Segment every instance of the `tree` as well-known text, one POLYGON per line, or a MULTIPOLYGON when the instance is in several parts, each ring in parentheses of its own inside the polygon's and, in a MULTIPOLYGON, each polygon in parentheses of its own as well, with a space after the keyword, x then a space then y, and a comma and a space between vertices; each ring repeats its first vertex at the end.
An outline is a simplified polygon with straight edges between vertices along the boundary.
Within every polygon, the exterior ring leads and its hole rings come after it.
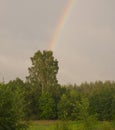
POLYGON ((40 119, 55 119, 56 116, 55 103, 51 95, 52 94, 47 93, 43 93, 40 98, 39 101, 40 116, 40 119))
POLYGON ((88 110, 89 108, 89 102, 87 98, 85 97, 81 97, 81 100, 79 104, 79 116, 80 118, 83 122, 83 129, 86 130, 94 130, 95 129, 94 126, 95 128, 95 124, 97 121, 96 116, 94 115, 90 115, 88 110))
POLYGON ((40 52, 42 51, 37 51, 31 59, 32 63, 32 67, 31 67, 27 70, 29 70, 29 76, 27 77, 27 81, 33 85, 35 86, 37 85, 40 89, 41 93, 47 92, 51 92, 55 90, 55 88, 58 84, 58 82, 56 76, 58 72, 59 67, 58 66, 58 62, 53 56, 53 52, 51 51, 46 51, 40 52))
POLYGON ((55 110, 57 109, 57 105, 56 105, 59 100, 60 92, 60 86, 56 77, 58 72, 59 67, 58 66, 58 62, 53 56, 53 52, 51 51, 46 51, 40 52, 42 51, 37 51, 31 59, 32 65, 28 70, 29 70, 29 76, 27 76, 26 89, 26 101, 28 102, 27 117, 28 118, 39 119, 40 114, 39 103, 39 98, 45 93, 50 93, 55 102, 55 110))
POLYGON ((71 90, 68 91, 64 94, 62 95, 59 103, 58 104, 58 115, 59 119, 66 120, 73 120, 78 119, 78 111, 79 113, 78 108, 78 101, 79 103, 78 99, 79 101, 78 95, 75 91, 71 90))
POLYGON ((94 91, 89 100, 89 108, 90 114, 97 114, 98 119, 101 120, 111 120, 112 118, 112 112, 114 104, 113 102, 114 96, 113 96, 115 93, 114 88, 112 88, 110 84, 109 87, 107 82, 105 83, 104 83, 102 87, 100 85, 100 89, 99 87, 96 91, 94 91))
POLYGON ((24 98, 22 93, 19 88, 13 89, 12 90, 11 84, 9 85, 8 83, 7 85, 3 84, 1 85, 0 86, 0 130, 19 130, 25 128, 26 128, 26 126, 24 122, 23 123, 24 111, 24 98))
POLYGON ((29 83, 25 83, 25 94, 26 108, 25 115, 26 113, 26 119, 37 120, 39 119, 39 102, 38 102, 40 97, 39 88, 35 86, 31 86, 31 84, 29 83))

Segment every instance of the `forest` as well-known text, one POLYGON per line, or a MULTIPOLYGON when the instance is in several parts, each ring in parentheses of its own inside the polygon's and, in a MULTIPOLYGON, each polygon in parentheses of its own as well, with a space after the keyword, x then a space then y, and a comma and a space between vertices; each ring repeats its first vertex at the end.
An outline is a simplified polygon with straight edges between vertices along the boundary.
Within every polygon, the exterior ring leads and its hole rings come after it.
MULTIPOLYGON (((86 130, 95 130, 88 127, 96 121, 102 122, 100 121, 114 122, 115 118, 115 81, 109 81, 111 80, 106 81, 84 82, 77 86, 77 83, 62 85, 58 83, 57 75, 59 68, 58 64, 58 60, 54 58, 52 51, 37 51, 31 58, 32 65, 28 70, 28 74, 25 81, 17 77, 17 78, 6 83, 4 81, 0 83, 0 130, 15 130, 28 129, 28 121, 45 120, 58 120, 67 122, 70 121, 84 121, 86 130)), ((110 130, 114 130, 115 127, 112 129, 110 130)))

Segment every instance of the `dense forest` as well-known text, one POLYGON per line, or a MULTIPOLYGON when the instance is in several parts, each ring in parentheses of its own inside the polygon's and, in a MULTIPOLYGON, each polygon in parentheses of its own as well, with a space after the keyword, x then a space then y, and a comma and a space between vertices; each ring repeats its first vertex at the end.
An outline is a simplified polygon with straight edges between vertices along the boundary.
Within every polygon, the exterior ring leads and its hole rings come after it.
POLYGON ((115 119, 115 81, 104 81, 106 82, 99 81, 87 83, 88 82, 82 83, 79 85, 75 84, 71 84, 63 85, 59 84, 57 78, 58 71, 59 69, 58 62, 53 56, 53 51, 37 51, 31 59, 32 65, 28 70, 29 72, 28 76, 26 77, 26 81, 21 80, 20 78, 15 78, 17 79, 7 82, 9 83, 1 82, 0 85, 0 130, 14 130, 18 129, 25 128, 27 124, 25 122, 29 120, 82 120, 87 121, 88 119, 92 120, 94 119, 101 121, 110 121, 115 119))

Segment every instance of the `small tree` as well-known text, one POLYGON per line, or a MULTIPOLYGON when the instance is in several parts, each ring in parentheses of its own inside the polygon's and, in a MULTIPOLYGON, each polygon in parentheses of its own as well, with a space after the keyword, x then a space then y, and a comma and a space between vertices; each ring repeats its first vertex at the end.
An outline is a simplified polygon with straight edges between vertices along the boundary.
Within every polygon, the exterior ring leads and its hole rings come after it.
POLYGON ((76 92, 71 90, 71 91, 68 92, 62 95, 62 96, 59 103, 58 104, 58 115, 60 119, 65 120, 76 120, 78 117, 78 96, 76 92))
POLYGON ((47 93, 43 93, 40 98, 39 101, 40 116, 40 119, 55 119, 56 115, 55 104, 53 98, 52 99, 51 94, 47 93))
POLYGON ((104 87, 101 87, 99 88, 95 91, 94 91, 89 100, 89 108, 90 114, 97 114, 97 118, 100 120, 106 120, 110 121, 112 119, 113 113, 112 113, 113 111, 111 110, 114 110, 113 106, 114 102, 113 104, 114 99, 113 101, 114 97, 113 99, 114 95, 113 97, 114 93, 114 89, 110 88, 112 87, 106 87, 104 84, 104 87))
POLYGON ((83 122, 83 126, 84 128, 82 129, 87 130, 94 130, 94 127, 97 120, 96 121, 96 116, 94 115, 89 115, 88 108, 89 110, 89 102, 87 98, 83 97, 82 96, 81 101, 79 104, 79 116, 80 118, 83 122))
POLYGON ((23 121, 24 112, 23 114, 24 110, 23 106, 24 102, 24 99, 22 94, 18 88, 13 91, 12 92, 12 88, 10 86, 6 85, 2 84, 4 85, 0 85, 0 130, 18 130, 26 128, 26 127, 25 123, 21 122, 23 121))

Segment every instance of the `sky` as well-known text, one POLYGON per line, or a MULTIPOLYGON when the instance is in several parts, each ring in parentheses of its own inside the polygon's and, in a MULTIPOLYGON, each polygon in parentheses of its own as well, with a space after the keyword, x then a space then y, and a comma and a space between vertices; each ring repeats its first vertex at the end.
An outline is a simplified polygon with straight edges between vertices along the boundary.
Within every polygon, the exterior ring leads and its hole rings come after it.
MULTIPOLYGON (((114 58, 115 54, 115 0, 76 0, 76 1, 67 18, 60 32, 60 35, 57 40, 53 49, 55 59, 59 60, 59 68, 58 79, 60 84, 74 83, 78 84, 85 81, 89 82, 93 82, 99 80, 105 81, 106 80, 115 80, 115 62, 114 58)), ((54 35, 57 24, 59 22, 60 18, 63 13, 64 9, 68 2, 68 0, 0 0, 0 81, 4 79, 7 83, 10 80, 14 80, 17 76, 25 80, 25 78, 28 74, 28 69, 31 65, 30 57, 32 57, 37 50, 47 50, 49 44, 54 35)))

